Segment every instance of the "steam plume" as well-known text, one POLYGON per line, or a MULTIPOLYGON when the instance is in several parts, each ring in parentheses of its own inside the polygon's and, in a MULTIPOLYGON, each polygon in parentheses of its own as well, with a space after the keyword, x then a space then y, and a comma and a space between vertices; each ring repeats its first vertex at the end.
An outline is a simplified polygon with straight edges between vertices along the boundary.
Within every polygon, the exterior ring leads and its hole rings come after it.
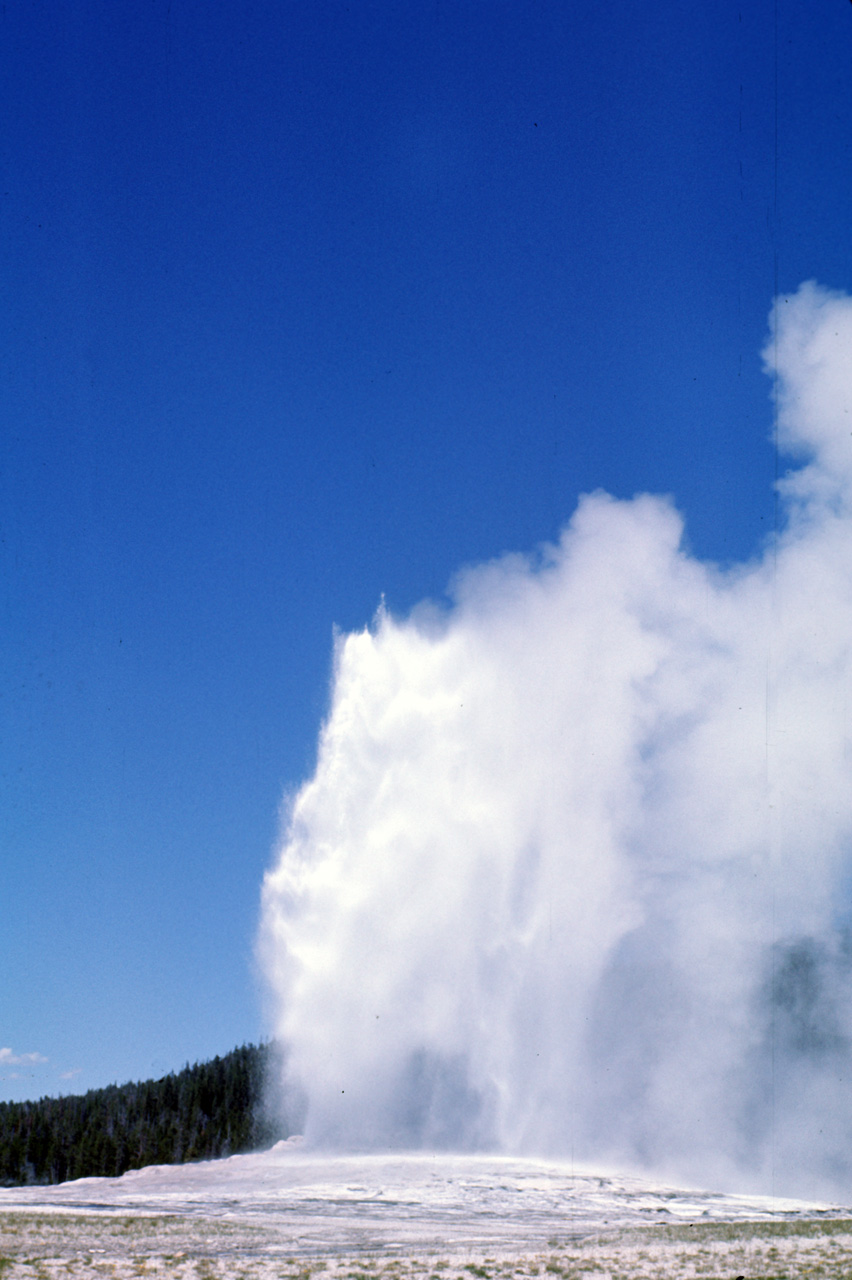
POLYGON ((777 377, 778 444, 801 465, 779 483, 784 525, 761 559, 724 571, 691 558, 681 547, 682 521, 669 501, 644 494, 624 503, 599 492, 583 498, 559 542, 531 556, 510 555, 458 575, 447 611, 425 605, 401 621, 381 610, 372 628, 338 640, 331 711, 322 732, 316 773, 294 799, 284 849, 264 885, 261 948, 292 1077, 307 1093, 309 1139, 325 1145, 492 1148, 642 1164, 686 1176, 810 1193, 835 1188, 852 1173, 852 933, 847 925, 852 834, 852 299, 807 284, 774 306, 765 364, 777 377))

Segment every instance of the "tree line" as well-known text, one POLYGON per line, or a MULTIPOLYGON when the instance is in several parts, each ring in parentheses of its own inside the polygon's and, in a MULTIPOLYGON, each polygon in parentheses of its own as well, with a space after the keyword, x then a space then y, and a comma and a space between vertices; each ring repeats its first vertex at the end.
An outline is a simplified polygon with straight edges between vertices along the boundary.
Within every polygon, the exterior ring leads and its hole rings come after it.
POLYGON ((0 1101, 0 1186, 47 1184, 89 1176, 117 1176, 146 1165, 218 1158, 265 1147, 288 1134, 286 1122, 272 1115, 265 1102, 267 1081, 280 1059, 275 1044, 245 1045, 227 1054, 157 1079, 91 1090, 85 1094, 18 1103, 0 1101))

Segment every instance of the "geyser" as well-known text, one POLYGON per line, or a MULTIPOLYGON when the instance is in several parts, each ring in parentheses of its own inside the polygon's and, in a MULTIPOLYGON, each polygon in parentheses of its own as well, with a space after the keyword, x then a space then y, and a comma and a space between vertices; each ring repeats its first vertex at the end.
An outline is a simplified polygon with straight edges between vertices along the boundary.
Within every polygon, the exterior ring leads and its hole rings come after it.
POLYGON ((315 776, 294 796, 283 850, 264 884, 261 947, 291 1081, 306 1094, 308 1141, 348 1149, 400 1146, 534 1152, 641 1165, 687 1177, 810 1194, 835 1190, 852 1174, 852 932, 848 926, 852 835, 852 300, 809 284, 776 302, 765 360, 776 378, 778 448, 800 462, 779 484, 783 523, 762 557, 728 570, 697 561, 681 548, 682 522, 669 500, 643 495, 624 503, 599 492, 583 498, 558 544, 463 571, 453 585, 448 609, 425 605, 403 620, 381 611, 370 629, 338 640, 330 714, 322 731, 315 776))

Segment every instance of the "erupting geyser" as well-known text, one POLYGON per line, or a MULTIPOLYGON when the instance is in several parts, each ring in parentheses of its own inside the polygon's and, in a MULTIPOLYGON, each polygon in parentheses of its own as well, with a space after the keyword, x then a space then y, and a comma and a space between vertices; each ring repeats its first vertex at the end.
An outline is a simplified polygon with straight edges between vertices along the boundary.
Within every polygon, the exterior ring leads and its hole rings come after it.
POLYGON ((584 497, 558 545, 464 571, 454 583, 450 608, 423 607, 402 621, 380 611, 373 628, 338 641, 330 715, 322 732, 316 773, 293 800, 284 849, 265 882, 261 945, 291 1079, 307 1096, 307 1140, 348 1149, 407 1146, 535 1152, 642 1165, 696 1178, 810 1193, 835 1189, 852 1174, 852 930, 848 927, 852 848, 852 299, 807 285, 775 305, 766 362, 777 375, 777 446, 802 464, 779 482, 784 524, 762 559, 724 571, 691 558, 681 547, 682 520, 667 500, 643 494, 626 503, 599 493, 584 497))

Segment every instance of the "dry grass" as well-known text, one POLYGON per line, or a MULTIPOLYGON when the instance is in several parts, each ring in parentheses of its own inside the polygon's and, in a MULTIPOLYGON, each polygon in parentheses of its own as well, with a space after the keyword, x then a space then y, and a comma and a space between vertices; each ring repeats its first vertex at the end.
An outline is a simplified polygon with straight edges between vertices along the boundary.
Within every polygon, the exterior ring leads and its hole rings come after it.
POLYGON ((852 1277, 852 1220, 742 1223, 648 1227, 601 1234, 578 1240, 552 1240, 546 1251, 483 1253, 453 1249, 452 1241, 440 1252, 302 1253, 273 1226, 254 1226, 221 1218, 12 1211, 0 1213, 0 1280, 133 1280, 138 1277, 184 1280, 526 1280, 537 1276, 544 1280, 728 1280, 813 1280, 852 1277))

